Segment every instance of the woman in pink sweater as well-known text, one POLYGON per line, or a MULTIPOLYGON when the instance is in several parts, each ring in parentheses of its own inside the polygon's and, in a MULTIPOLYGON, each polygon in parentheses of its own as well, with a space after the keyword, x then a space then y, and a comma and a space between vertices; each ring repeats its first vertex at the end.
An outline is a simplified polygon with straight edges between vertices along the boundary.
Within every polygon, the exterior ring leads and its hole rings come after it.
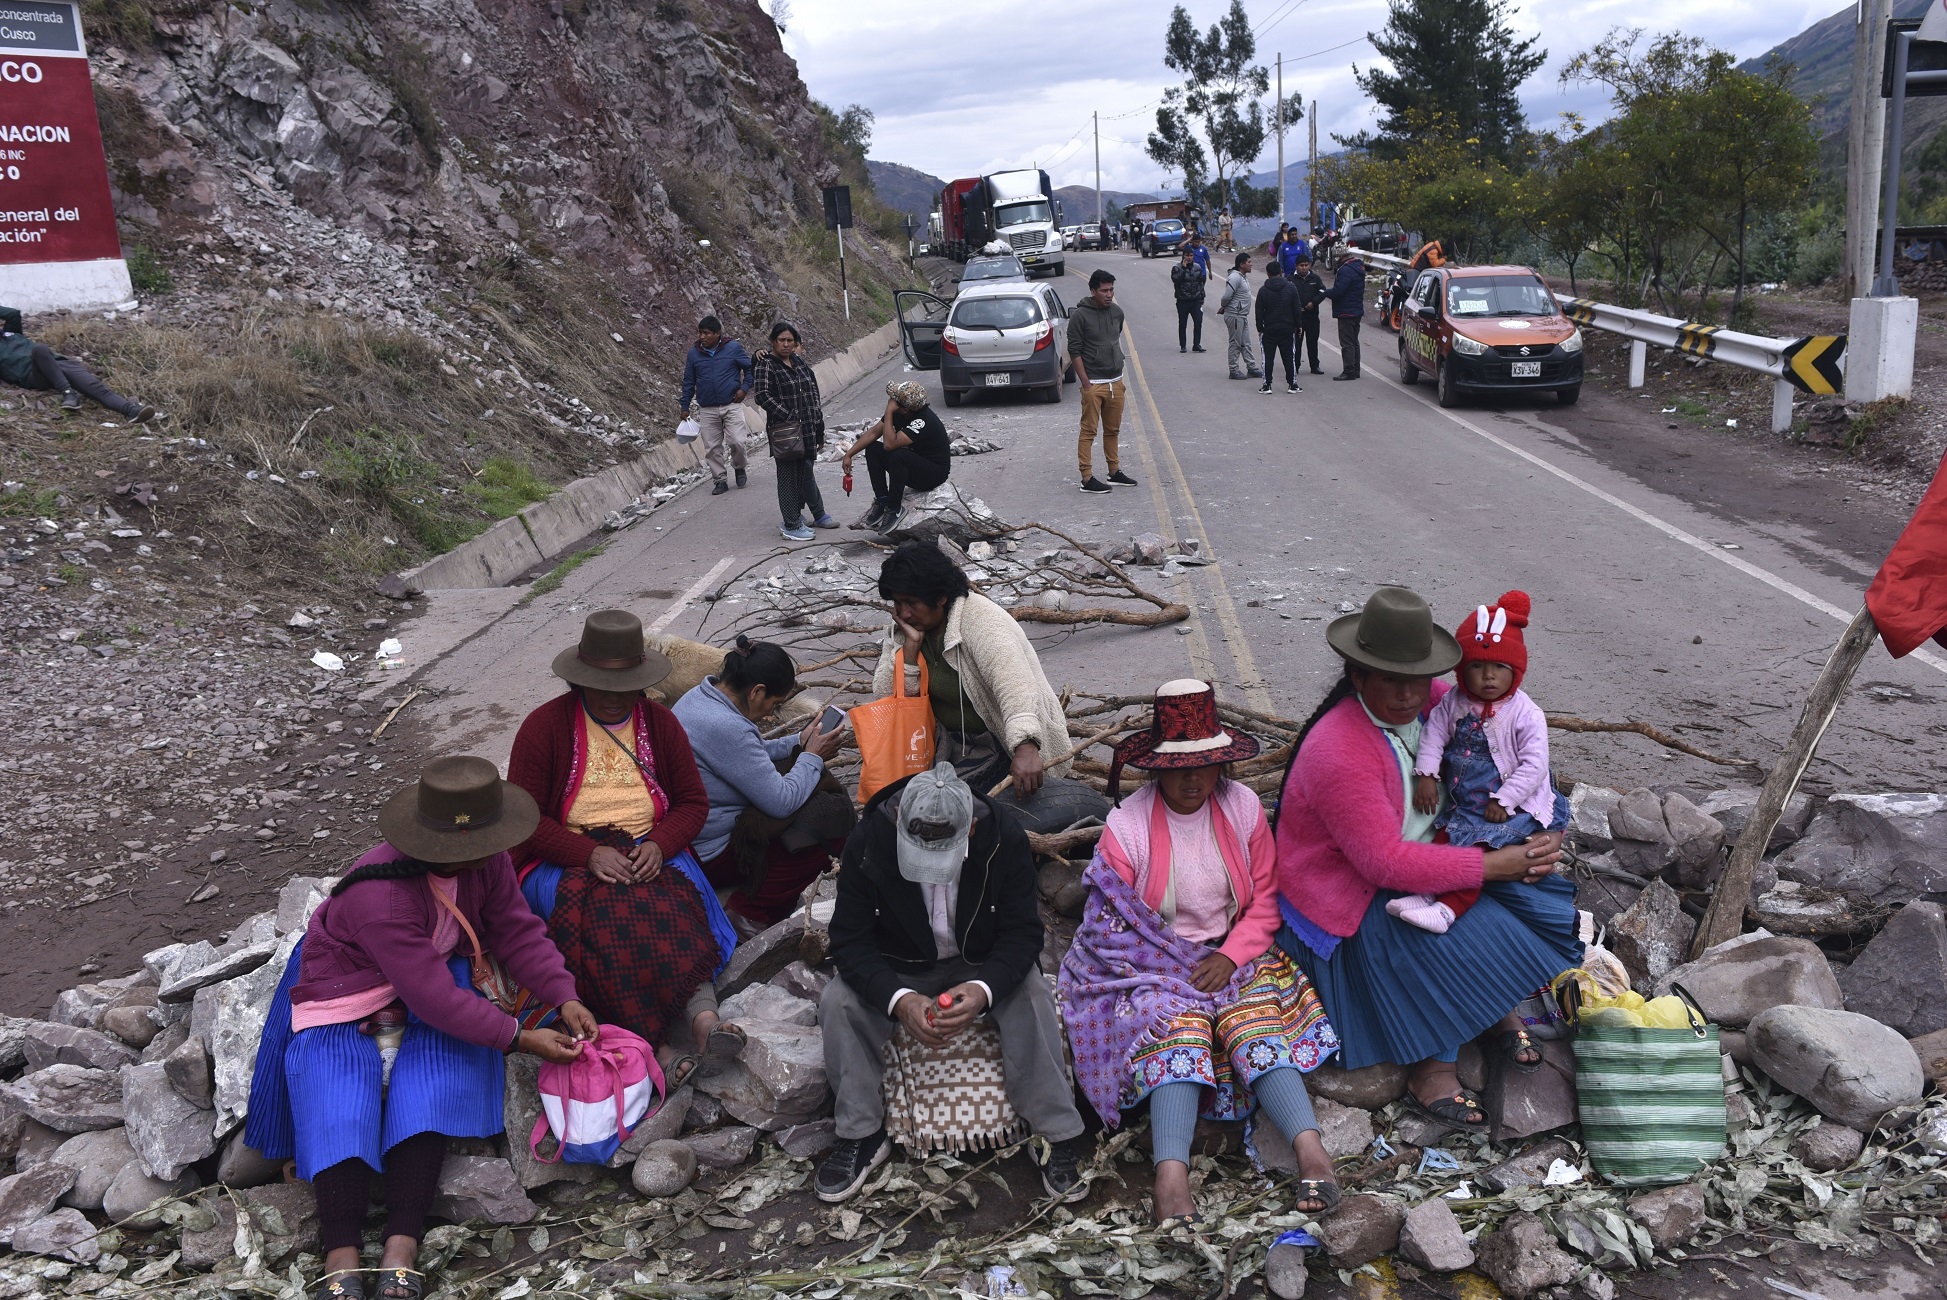
POLYGON ((1325 1214, 1341 1200, 1302 1077, 1336 1051, 1338 1041, 1311 986, 1272 942, 1279 923, 1275 878, 1276 849, 1261 803, 1253 791, 1225 777, 1226 764, 1256 756, 1258 741, 1223 728, 1210 684, 1186 678, 1165 684, 1156 694, 1154 723, 1118 744, 1109 789, 1116 796, 1123 764, 1156 771, 1158 777, 1112 811, 1087 878, 1091 891, 1083 923, 1064 961, 1057 989, 1074 1049, 1078 1082, 1107 1125, 1148 1099, 1155 1168, 1155 1218, 1195 1218, 1189 1178, 1190 1147, 1199 1112, 1216 1119, 1241 1119, 1260 1106, 1297 1157, 1302 1177, 1297 1210, 1325 1214))
POLYGON ((1346 663, 1345 674, 1305 725, 1284 783, 1276 828, 1283 949, 1316 986, 1342 1040, 1341 1064, 1351 1069, 1388 1061, 1411 1067, 1409 1106, 1437 1122, 1472 1131, 1486 1125, 1478 1099, 1460 1086, 1455 1064, 1460 1046, 1499 1025, 1501 1048, 1518 1069, 1538 1065, 1513 1008, 1581 960, 1572 884, 1553 874, 1560 857, 1560 832, 1544 832, 1502 849, 1434 844, 1436 813, 1414 808, 1411 781, 1424 718, 1448 686, 1434 681, 1462 659, 1455 638, 1435 626, 1427 602, 1409 590, 1387 587, 1374 592, 1362 612, 1334 621, 1327 640, 1346 663), (1385 910, 1392 897, 1476 889, 1480 900, 1441 935, 1417 928, 1385 910))

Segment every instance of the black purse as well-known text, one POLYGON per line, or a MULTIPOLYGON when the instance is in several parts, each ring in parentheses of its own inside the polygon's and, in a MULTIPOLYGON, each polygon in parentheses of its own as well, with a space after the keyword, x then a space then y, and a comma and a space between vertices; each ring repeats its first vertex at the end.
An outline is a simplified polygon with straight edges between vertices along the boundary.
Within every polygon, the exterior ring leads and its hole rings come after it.
POLYGON ((806 440, 803 425, 797 421, 767 426, 767 435, 770 452, 774 460, 781 462, 799 462, 806 458, 806 440))

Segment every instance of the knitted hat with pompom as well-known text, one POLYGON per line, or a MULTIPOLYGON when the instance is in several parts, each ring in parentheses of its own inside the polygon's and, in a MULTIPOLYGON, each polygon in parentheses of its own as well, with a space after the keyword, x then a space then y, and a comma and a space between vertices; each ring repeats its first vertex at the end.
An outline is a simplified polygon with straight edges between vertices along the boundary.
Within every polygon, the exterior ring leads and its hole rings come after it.
POLYGON ((1503 594, 1493 606, 1481 606, 1465 618, 1454 634, 1462 652, 1462 665, 1471 662, 1503 663, 1514 670, 1514 680, 1509 692, 1520 689, 1528 666, 1528 653, 1522 629, 1527 626, 1531 610, 1530 596, 1522 590, 1512 590, 1503 594))

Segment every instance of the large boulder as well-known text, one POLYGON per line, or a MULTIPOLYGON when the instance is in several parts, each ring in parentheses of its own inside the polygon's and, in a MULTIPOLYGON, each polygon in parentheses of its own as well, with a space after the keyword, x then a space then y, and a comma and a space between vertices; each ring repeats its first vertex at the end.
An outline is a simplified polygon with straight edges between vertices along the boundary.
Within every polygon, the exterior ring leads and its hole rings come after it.
POLYGON ((821 1106, 829 1094, 822 1038, 816 1025, 807 1026, 746 1018, 739 1022, 749 1038, 740 1060, 773 1104, 768 1108, 778 1113, 801 1114, 821 1106))
POLYGON ((1887 1110, 1920 1100, 1924 1085, 1919 1057, 1905 1038, 1870 1017, 1846 1011, 1797 1006, 1782 1006, 1763 1011, 1751 1021, 1748 1033, 1754 1063, 1777 1084, 1806 1099, 1827 1118, 1867 1131, 1887 1110))
POLYGON ((900 513, 885 530, 885 536, 896 542, 911 540, 936 543, 942 537, 963 548, 976 539, 997 534, 1005 525, 981 499, 965 494, 951 480, 926 493, 907 491, 900 513))
POLYGON ((215 1113, 194 1107, 171 1087, 164 1064, 152 1063, 123 1067, 122 1078, 128 1138, 148 1175, 163 1180, 174 1180, 188 1167, 216 1152, 215 1113))
POLYGON ((197 990, 191 1020, 193 1036, 200 1038, 210 1047, 217 1128, 220 1136, 241 1124, 247 1109, 258 1046, 272 997, 303 931, 294 931, 274 942, 271 954, 247 974, 197 990))
POLYGON ((1353 1193, 1345 1196, 1338 1210, 1330 1216, 1319 1221, 1315 1234, 1327 1251, 1330 1262, 1339 1269, 1355 1269, 1395 1250, 1406 1213, 1398 1201, 1368 1194, 1353 1193))
POLYGON ((125 1120, 120 1079, 111 1072, 68 1064, 56 1064, 0 1085, 0 1101, 57 1132, 74 1133, 122 1126, 125 1120))
MULTIPOLYGON (((1723 828, 1726 843, 1734 845, 1749 822, 1759 795, 1758 789, 1737 789, 1712 792, 1696 803, 1699 811, 1716 819, 1723 828)), ((1773 853, 1795 842, 1801 837, 1812 820, 1814 809, 1812 797, 1806 792, 1796 791, 1789 800, 1768 838, 1765 853, 1773 853)))
POLYGON ((803 1028, 818 1025, 818 1008, 814 1002, 794 994, 772 983, 750 986, 720 1004, 720 1016, 741 1026, 753 1021, 778 1023, 803 1028))
POLYGON ((198 1189, 203 1184, 195 1169, 187 1170, 175 1180, 158 1180, 145 1173, 138 1162, 132 1159, 121 1170, 104 1194, 101 1209, 111 1222, 144 1231, 152 1230, 162 1223, 160 1214, 152 1212, 158 1203, 183 1196, 198 1189))
POLYGON ((699 1158, 693 1149, 679 1140, 665 1140, 651 1144, 638 1157, 630 1176, 635 1190, 643 1196, 658 1198, 674 1196, 682 1192, 695 1177, 699 1158))
POLYGON ((1838 980, 1848 1009, 1869 1016, 1911 1038, 1947 1029, 1947 916, 1938 902, 1910 902, 1889 920, 1838 980))
POLYGON ((65 1064, 112 1072, 137 1061, 139 1052, 112 1035, 96 1030, 47 1022, 33 1022, 26 1033, 23 1045, 26 1069, 34 1072, 55 1064, 65 1064))
POLYGON ((17 1230, 49 1213, 74 1184, 77 1176, 75 1168, 51 1160, 28 1171, 0 1178, 0 1245, 10 1244, 17 1230))
POLYGON ((1632 906, 1612 920, 1609 948, 1627 969, 1638 992, 1649 992, 1660 978, 1684 962, 1696 924, 1682 909, 1680 896, 1669 886, 1658 879, 1652 882, 1632 906))
POLYGON ((1857 934, 1875 929, 1884 922, 1886 911, 1875 903, 1794 881, 1775 879, 1776 870, 1767 863, 1765 869, 1773 878, 1766 888, 1757 889, 1746 911, 1748 921, 1772 933, 1819 937, 1857 934))
POLYGON ((207 1270, 236 1259, 237 1201, 241 1204, 264 1239, 264 1262, 275 1264, 302 1252, 316 1253, 321 1245, 315 1193, 311 1187, 301 1183, 279 1184, 242 1190, 236 1196, 218 1195, 204 1199, 217 1216, 215 1225, 205 1230, 185 1230, 181 1239, 182 1265, 192 1269, 207 1270))
POLYGON ((730 960, 716 980, 719 996, 728 999, 753 983, 765 983, 799 957, 807 921, 807 913, 799 911, 750 938, 739 942, 730 960))
POLYGON ((54 1153, 52 1160, 76 1170, 76 1182, 62 1198, 62 1203, 80 1210, 91 1211, 102 1209, 105 1194, 124 1168, 137 1160, 123 1127, 89 1132, 72 1136, 54 1153))
POLYGON ((1570 796, 1570 819, 1566 835, 1570 846, 1585 854, 1601 854, 1609 851, 1614 844, 1610 816, 1623 797, 1620 791, 1587 783, 1577 783, 1570 796))
POLYGON ((12 1244, 18 1253, 59 1257, 83 1264, 91 1263, 100 1258, 99 1232, 86 1216, 72 1208, 61 1208, 15 1230, 12 1244))
POLYGON ((1655 982, 1654 995, 1665 996, 1679 983, 1695 997, 1706 1014, 1720 1026, 1742 1029, 1759 1013, 1775 1006, 1792 1005, 1838 1009, 1848 1005, 1822 951, 1806 938, 1745 935, 1710 948, 1695 961, 1674 968, 1655 982))
POLYGON ((1497 1050, 1490 1059, 1487 1084, 1480 1098, 1490 1125, 1490 1139, 1497 1143, 1508 1143, 1574 1124, 1577 1116, 1574 1055, 1567 1041, 1551 1040, 1535 1043, 1544 1058, 1540 1069, 1518 1070, 1497 1050))
POLYGON ((1780 877, 1894 907, 1928 894, 1947 893, 1947 795, 1929 794, 1839 794, 1831 797, 1812 822, 1805 836, 1778 856, 1776 864, 1780 877))
POLYGON ((1651 789, 1640 788, 1625 793, 1608 815, 1614 852, 1622 869, 1647 877, 1658 874, 1675 861, 1677 849, 1664 818, 1662 799, 1651 789))
POLYGON ((1314 1097, 1324 1097, 1344 1105, 1367 1110, 1378 1110, 1404 1097, 1407 1086, 1407 1074, 1404 1067, 1389 1062, 1351 1070, 1342 1069, 1336 1062, 1327 1062, 1304 1077, 1307 1087, 1314 1097))
POLYGON ((1701 889, 1713 884, 1723 864, 1722 851, 1726 841, 1725 829, 1719 821, 1701 811, 1680 793, 1671 793, 1664 801, 1663 809, 1665 822, 1671 839, 1675 845, 1678 882, 1686 888, 1701 889))
MULTIPOLYGON (((1631 908, 1641 897, 1643 886, 1627 883, 1612 876, 1592 872, 1585 875, 1579 872, 1576 876, 1577 890, 1576 903, 1579 908, 1589 912, 1599 926, 1610 926, 1616 917, 1631 908)), ((1590 865, 1616 866, 1613 854, 1601 854, 1587 860, 1590 865)))

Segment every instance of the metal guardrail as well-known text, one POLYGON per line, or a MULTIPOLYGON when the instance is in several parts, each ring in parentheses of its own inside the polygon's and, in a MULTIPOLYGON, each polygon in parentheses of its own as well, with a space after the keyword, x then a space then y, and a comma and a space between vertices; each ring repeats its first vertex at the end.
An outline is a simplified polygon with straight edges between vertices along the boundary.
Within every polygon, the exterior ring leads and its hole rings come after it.
MULTIPOLYGON (((1775 434, 1790 430, 1794 394, 1835 395, 1842 391, 1846 335, 1835 335, 1785 339, 1760 336, 1556 293, 1555 297, 1567 317, 1580 326, 1613 333, 1631 340, 1628 387, 1641 388, 1645 381, 1648 346, 1654 345, 1769 375, 1775 380, 1770 427, 1775 434)), ((1362 261, 1389 268, 1411 269, 1407 259, 1361 251, 1362 261)))

